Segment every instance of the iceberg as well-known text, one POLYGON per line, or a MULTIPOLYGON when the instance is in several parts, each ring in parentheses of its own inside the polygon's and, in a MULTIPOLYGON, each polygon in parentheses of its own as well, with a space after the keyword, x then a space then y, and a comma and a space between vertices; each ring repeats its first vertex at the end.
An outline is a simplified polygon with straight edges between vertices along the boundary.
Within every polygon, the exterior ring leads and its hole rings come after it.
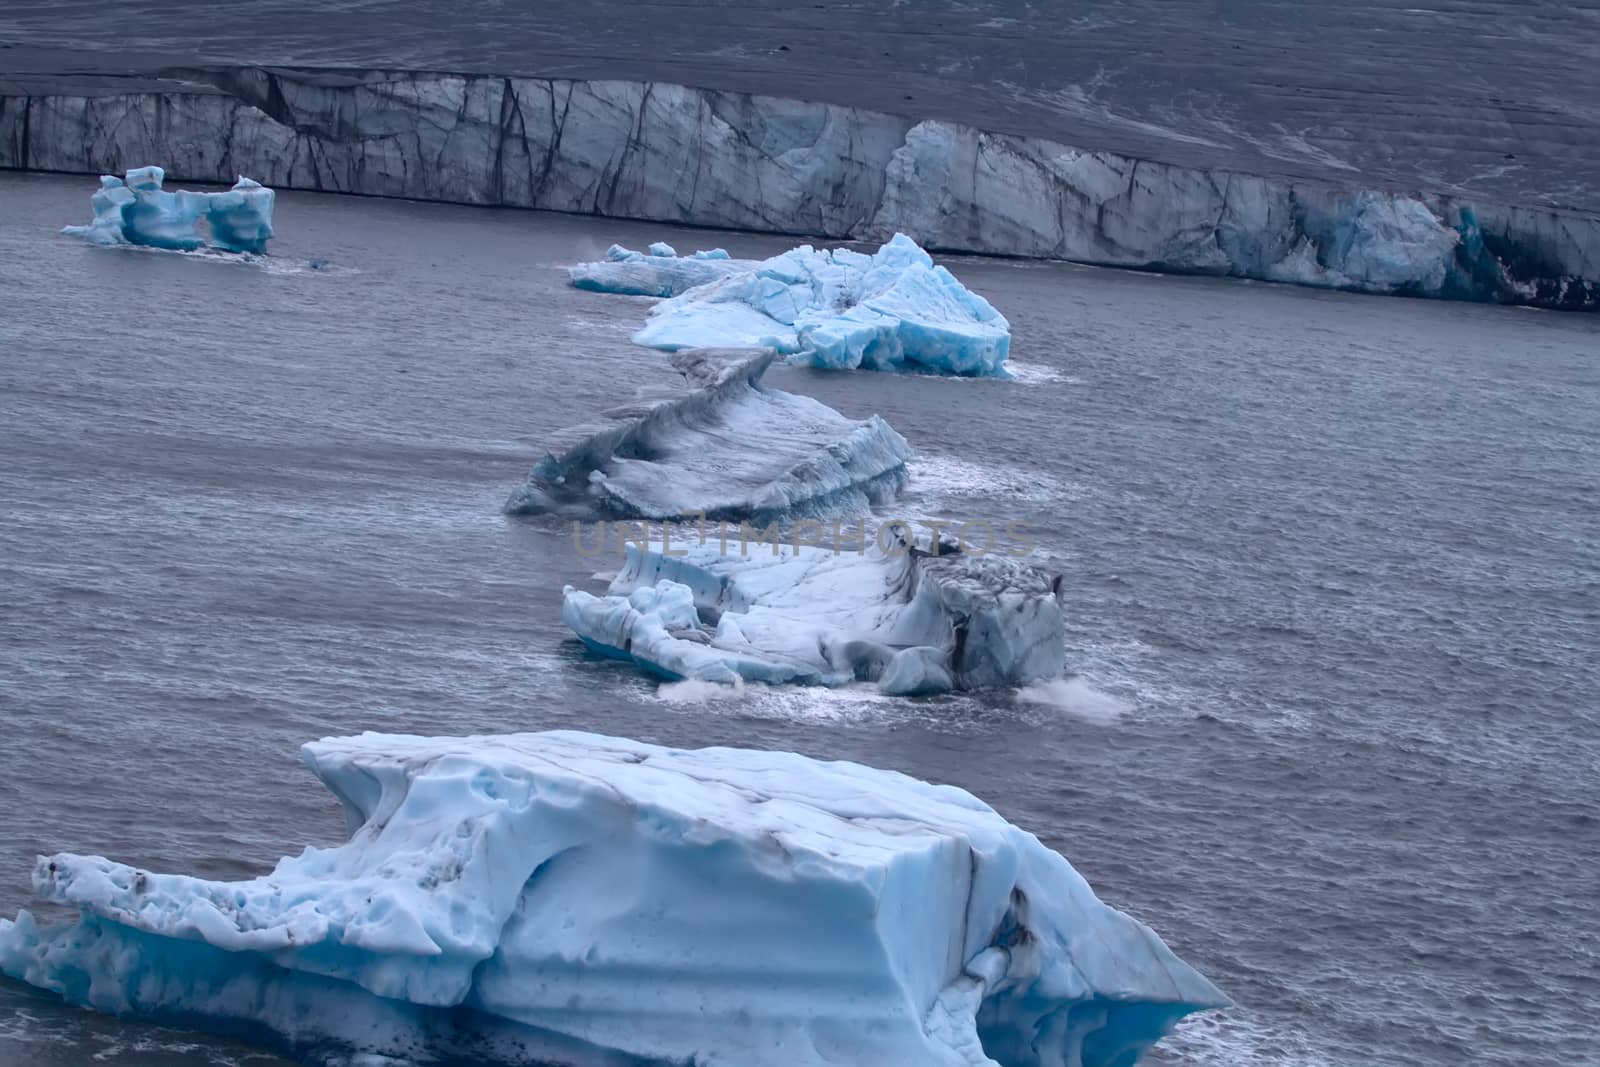
POLYGON ((613 244, 608 250, 604 261, 578 264, 568 269, 571 284, 579 289, 612 294, 669 297, 734 274, 747 272, 755 267, 755 261, 732 259, 724 249, 703 250, 681 258, 669 244, 651 244, 648 255, 613 244))
POLYGON ((967 792, 856 764, 740 749, 678 750, 582 732, 450 738, 368 734, 306 744, 303 760, 345 806, 350 840, 281 860, 268 875, 233 883, 151 872, 98 857, 63 854, 38 859, 32 881, 42 899, 79 910, 76 921, 46 925, 26 911, 0 925, 0 972, 99 1011, 264 1037, 308 1063, 360 1057, 579 1067, 882 1067, 1126 1067, 1189 1013, 1228 1005, 1227 998, 1140 922, 1104 904, 1068 861, 967 792))
POLYGON ((692 679, 730 685, 746 682, 833 686, 870 681, 886 694, 913 695, 967 689, 1024 685, 1058 677, 1064 667, 1064 630, 1058 577, 999 553, 980 554, 938 541, 935 553, 915 547, 903 526, 890 524, 861 551, 796 544, 750 543, 742 526, 736 552, 725 541, 657 551, 629 542, 624 563, 603 597, 566 586, 562 618, 592 653, 628 661, 653 675, 672 680, 692 679))
POLYGON ((696 512, 713 519, 765 521, 890 502, 905 485, 911 448, 880 416, 854 421, 813 399, 770 388, 760 380, 777 355, 772 350, 712 349, 675 352, 671 361, 690 386, 606 412, 602 420, 564 430, 505 505, 510 514, 596 511, 630 518, 669 519, 696 512))
POLYGON ((100 245, 139 245, 170 250, 193 251, 209 244, 197 228, 203 219, 211 232, 211 246, 230 252, 264 253, 267 241, 273 236, 271 221, 275 192, 242 175, 229 191, 214 193, 187 191, 170 192, 163 189, 165 174, 161 167, 151 166, 127 170, 125 179, 103 174, 100 189, 90 196, 96 218, 86 226, 66 226, 63 232, 100 245))
POLYGON ((985 299, 969 290, 910 238, 898 233, 872 256, 845 249, 821 250, 806 245, 672 296, 652 309, 649 322, 633 339, 640 345, 668 350, 724 346, 773 347, 794 361, 828 369, 914 370, 969 376, 1004 376, 1010 338, 1009 323, 985 299))

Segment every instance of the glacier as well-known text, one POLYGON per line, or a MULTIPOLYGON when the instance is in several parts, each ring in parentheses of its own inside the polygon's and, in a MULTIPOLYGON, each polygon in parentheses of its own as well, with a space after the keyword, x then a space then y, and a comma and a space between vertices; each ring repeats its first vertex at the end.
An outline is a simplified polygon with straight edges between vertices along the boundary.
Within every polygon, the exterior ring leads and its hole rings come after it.
POLYGON ((672 351, 700 347, 749 345, 773 347, 793 361, 827 369, 909 369, 966 376, 1004 376, 1010 338, 1009 322, 982 297, 970 291, 908 236, 897 234, 871 255, 845 249, 817 250, 808 244, 683 292, 652 307, 647 325, 633 337, 636 344, 672 351))
POLYGON ((576 731, 451 738, 376 734, 324 739, 303 746, 303 762, 343 803, 349 841, 284 858, 265 876, 230 882, 151 872, 99 857, 62 854, 38 859, 32 884, 41 899, 78 910, 77 920, 45 925, 25 910, 0 925, 0 971, 92 1009, 268 1038, 308 1062, 333 1062, 354 1053, 433 1063, 455 1054, 481 1063, 597 1067, 697 1064, 702 1067, 1127 1067, 1187 1014, 1229 1004, 1217 988, 1175 955, 1148 926, 1104 904, 1068 861, 967 792, 856 764, 820 761, 789 753, 717 748, 685 751, 576 731))
POLYGON ((138 245, 169 250, 192 251, 209 245, 230 252, 263 253, 273 234, 271 222, 275 193, 251 179, 240 176, 227 192, 166 191, 163 187, 166 172, 159 166, 147 166, 127 170, 124 178, 102 174, 100 188, 90 196, 96 217, 89 225, 64 227, 63 232, 100 245, 138 245), (200 234, 198 227, 203 220, 209 229, 210 240, 200 234))
POLYGON ((654 82, 544 78, 374 70, 342 73, 238 66, 177 70, 87 89, 65 76, 0 85, 0 167, 99 174, 132 157, 160 158, 185 179, 223 183, 247 172, 276 187, 509 206, 833 239, 881 240, 902 232, 929 250, 1061 259, 1108 266, 1259 279, 1350 290, 1591 310, 1600 308, 1600 214, 1551 206, 1504 204, 1455 192, 1370 187, 1169 162, 933 119, 920 120, 858 108, 654 82))
POLYGON ((568 269, 571 285, 583 290, 613 294, 670 297, 730 275, 747 271, 754 267, 755 261, 732 259, 724 249, 702 250, 681 258, 670 245, 659 243, 651 246, 648 255, 613 244, 607 251, 605 260, 574 265, 568 269))
POLYGON ((771 388, 761 380, 777 355, 772 350, 704 349, 673 353, 671 361, 688 388, 663 392, 605 412, 601 420, 563 430, 504 507, 510 514, 599 513, 631 518, 672 519, 696 512, 707 518, 762 522, 862 508, 891 501, 905 485, 912 448, 881 416, 855 421, 813 399, 771 388))
POLYGON ((887 524, 853 551, 837 538, 831 547, 802 543, 797 529, 788 546, 741 527, 736 549, 723 530, 716 540, 657 551, 628 542, 625 560, 602 597, 568 586, 564 589, 563 620, 592 653, 630 662, 652 675, 670 680, 690 679, 730 685, 746 682, 835 686, 868 681, 885 693, 903 695, 1022 685, 1060 677, 1064 664, 1064 632, 1059 577, 1000 553, 979 553, 939 540, 922 550, 905 524, 887 524))

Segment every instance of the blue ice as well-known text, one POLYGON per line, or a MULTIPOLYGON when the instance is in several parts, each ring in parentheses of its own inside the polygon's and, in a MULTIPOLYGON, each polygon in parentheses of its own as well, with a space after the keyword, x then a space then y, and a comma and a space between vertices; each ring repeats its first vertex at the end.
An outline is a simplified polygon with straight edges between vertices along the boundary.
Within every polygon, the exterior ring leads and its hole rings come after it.
POLYGON ((165 174, 161 167, 149 166, 128 170, 124 180, 110 175, 101 176, 101 188, 90 196, 96 218, 86 226, 66 226, 63 232, 100 245, 139 245, 170 250, 193 251, 209 244, 198 228, 202 219, 210 229, 210 246, 233 252, 263 253, 272 234, 272 215, 275 193, 242 175, 231 189, 225 192, 166 191, 163 187, 165 174))
POLYGON ((794 361, 830 369, 916 370, 967 376, 1004 376, 1010 341, 1009 322, 982 297, 968 289, 910 238, 900 233, 871 256, 845 249, 819 250, 806 245, 671 297, 652 309, 648 323, 634 338, 637 344, 669 350, 721 346, 774 347, 794 361))
POLYGON ((0 971, 95 1010, 275 1037, 297 1057, 325 1061, 361 1054, 400 1060, 611 1067, 694 1063, 707 1067, 1126 1067, 1187 1015, 1228 1001, 1145 925, 1104 904, 1066 859, 965 791, 847 762, 824 762, 789 753, 718 748, 683 751, 582 732, 450 738, 374 734, 321 740, 303 747, 304 762, 345 805, 350 840, 283 859, 265 876, 230 883, 148 871, 97 857, 62 854, 38 860, 33 887, 45 901, 77 909, 77 920, 47 926, 25 911, 0 925, 0 971))

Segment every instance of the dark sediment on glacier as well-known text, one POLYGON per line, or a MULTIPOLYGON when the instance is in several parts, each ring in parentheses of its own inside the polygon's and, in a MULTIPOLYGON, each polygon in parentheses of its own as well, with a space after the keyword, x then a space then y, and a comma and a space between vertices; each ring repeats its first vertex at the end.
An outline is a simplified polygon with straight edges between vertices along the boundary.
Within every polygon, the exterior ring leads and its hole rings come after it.
POLYGON ((624 4, 577 0, 543 0, 536 4, 463 5, 453 0, 364 0, 358 5, 311 0, 219 5, 206 0, 122 0, 112 7, 64 4, 59 0, 7 0, 0 32, 0 82, 32 74, 145 75, 175 68, 250 66, 352 70, 401 70, 681 84, 731 93, 780 95, 1087 147, 1135 158, 1291 180, 1327 180, 1350 188, 1425 189, 1476 201, 1600 211, 1600 91, 1600 12, 1591 5, 1553 5, 1501 0, 1421 7, 1411 0, 1314 5, 1301 0, 1230 0, 1225 4, 1173 4, 1164 0, 1077 0, 1069 8, 1027 0, 856 0, 848 4, 796 4, 783 0, 645 0, 624 4))
POLYGON ((1359 188, 1150 161, 940 121, 920 121, 857 108, 655 83, 382 72, 327 72, 241 67, 140 74, 123 92, 115 78, 13 77, 0 92, 0 167, 97 174, 157 161, 179 180, 224 182, 244 173, 274 187, 523 207, 741 229, 870 240, 902 231, 933 250, 1065 259, 1112 266, 1253 278, 1343 289, 1581 309, 1600 308, 1600 217, 1540 207, 1511 207, 1435 194, 1359 188))

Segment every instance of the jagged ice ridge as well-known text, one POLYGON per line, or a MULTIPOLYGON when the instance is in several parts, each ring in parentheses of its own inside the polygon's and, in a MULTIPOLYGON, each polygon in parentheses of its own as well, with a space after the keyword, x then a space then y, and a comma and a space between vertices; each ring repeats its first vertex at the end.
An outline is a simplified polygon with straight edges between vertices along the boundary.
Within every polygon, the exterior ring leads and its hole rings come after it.
POLYGON ((628 543, 625 562, 603 597, 566 586, 562 619, 593 653, 630 662, 656 677, 734 685, 746 682, 835 686, 868 681, 885 693, 905 695, 1020 685, 1058 677, 1064 666, 1064 636, 1059 577, 998 553, 978 555, 941 543, 937 555, 913 546, 904 531, 888 525, 862 549, 759 542, 741 530, 738 545, 710 541, 658 552, 628 543))
POLYGON ((762 522, 859 508, 892 500, 905 485, 911 446, 880 416, 854 421, 814 399, 771 388, 761 381, 777 354, 771 350, 707 349, 674 353, 672 362, 689 386, 607 411, 601 420, 563 430, 504 507, 512 514, 598 513, 633 518, 676 519, 693 512, 717 520, 762 522))
POLYGON ((732 272, 671 297, 653 307, 646 326, 634 336, 635 343, 671 351, 718 345, 755 345, 775 348, 793 362, 829 369, 910 369, 967 376, 1004 376, 1010 341, 1009 323, 982 297, 970 291, 912 240, 898 233, 872 256, 846 249, 819 250, 807 245, 732 272))

